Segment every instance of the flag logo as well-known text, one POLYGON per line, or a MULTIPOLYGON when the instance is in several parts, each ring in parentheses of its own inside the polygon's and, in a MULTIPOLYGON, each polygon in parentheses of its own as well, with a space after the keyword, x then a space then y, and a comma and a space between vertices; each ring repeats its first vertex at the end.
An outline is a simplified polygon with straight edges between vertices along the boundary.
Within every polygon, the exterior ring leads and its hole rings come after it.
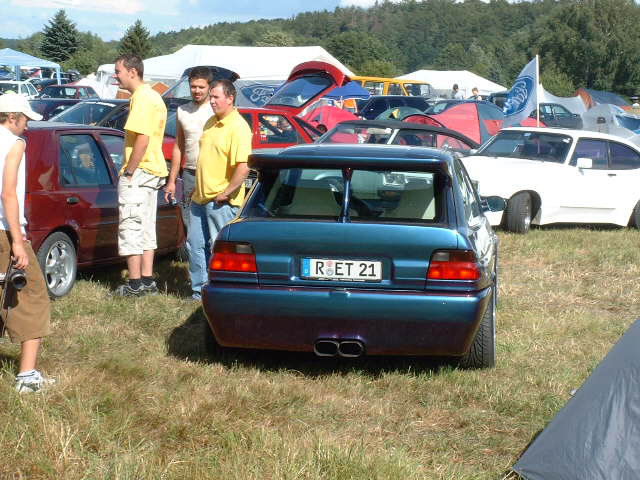
POLYGON ((508 94, 503 108, 504 118, 503 127, 513 125, 525 119, 531 112, 537 108, 537 104, 538 69, 538 58, 537 56, 527 64, 520 73, 508 94))
POLYGON ((522 112, 528 104, 531 94, 534 93, 534 79, 530 76, 524 76, 518 78, 514 84, 503 107, 503 113, 507 116, 516 115, 522 112))

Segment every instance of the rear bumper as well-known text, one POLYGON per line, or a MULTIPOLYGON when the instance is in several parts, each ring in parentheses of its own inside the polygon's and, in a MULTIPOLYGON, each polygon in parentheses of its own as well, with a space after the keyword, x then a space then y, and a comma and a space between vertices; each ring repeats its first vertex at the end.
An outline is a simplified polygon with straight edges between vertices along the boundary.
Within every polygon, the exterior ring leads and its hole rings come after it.
POLYGON ((468 351, 489 301, 491 288, 469 294, 419 292, 297 287, 270 287, 210 282, 203 290, 203 307, 209 323, 218 342, 223 346, 311 352, 317 339, 357 339, 365 343, 365 353, 372 355, 415 355, 460 356, 468 351))

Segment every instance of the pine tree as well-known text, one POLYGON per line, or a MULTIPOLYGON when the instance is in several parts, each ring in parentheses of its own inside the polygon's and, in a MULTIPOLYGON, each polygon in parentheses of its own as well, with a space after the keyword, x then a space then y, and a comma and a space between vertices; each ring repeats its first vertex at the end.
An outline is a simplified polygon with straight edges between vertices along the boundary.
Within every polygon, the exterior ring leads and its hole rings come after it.
POLYGON ((120 41, 119 50, 119 54, 133 54, 138 56, 142 59, 147 58, 152 48, 149 39, 149 31, 143 26, 141 21, 138 19, 133 26, 129 27, 120 41))
POLYGON ((44 28, 42 41, 40 49, 44 57, 55 62, 62 62, 74 55, 78 48, 78 32, 75 25, 67 16, 64 10, 60 9, 44 28))

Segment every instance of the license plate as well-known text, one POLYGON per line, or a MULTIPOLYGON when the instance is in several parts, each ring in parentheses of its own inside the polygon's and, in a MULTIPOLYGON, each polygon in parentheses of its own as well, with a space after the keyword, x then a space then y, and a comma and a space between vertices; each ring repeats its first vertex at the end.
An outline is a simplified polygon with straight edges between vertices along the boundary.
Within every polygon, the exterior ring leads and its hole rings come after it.
POLYGON ((350 260, 328 259, 304 258, 302 262, 302 277, 311 279, 368 282, 379 282, 382 278, 382 263, 378 261, 350 260))

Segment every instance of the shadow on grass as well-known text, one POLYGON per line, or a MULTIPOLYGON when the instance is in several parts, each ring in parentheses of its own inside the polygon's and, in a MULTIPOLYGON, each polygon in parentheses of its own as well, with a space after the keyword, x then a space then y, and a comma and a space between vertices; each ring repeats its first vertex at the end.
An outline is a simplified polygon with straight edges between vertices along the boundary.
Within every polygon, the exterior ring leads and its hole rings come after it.
MULTIPOLYGON (((188 263, 177 261, 174 255, 167 255, 162 257, 158 257, 154 263, 154 275, 158 288, 162 292, 182 298, 187 298, 191 296, 191 292, 188 268, 188 263)), ((86 269, 78 272, 79 279, 96 281, 107 286, 112 291, 125 281, 126 264, 117 264, 86 269)))
POLYGON ((290 370, 312 377, 338 373, 344 374, 354 372, 375 376, 390 372, 403 373, 436 373, 441 369, 452 365, 443 359, 438 359, 419 357, 364 357, 360 358, 318 357, 311 353, 248 349, 224 348, 217 345, 201 307, 187 318, 184 324, 177 327, 172 331, 167 340, 168 353, 176 358, 207 363, 219 363, 227 367, 248 367, 268 371, 290 370))

